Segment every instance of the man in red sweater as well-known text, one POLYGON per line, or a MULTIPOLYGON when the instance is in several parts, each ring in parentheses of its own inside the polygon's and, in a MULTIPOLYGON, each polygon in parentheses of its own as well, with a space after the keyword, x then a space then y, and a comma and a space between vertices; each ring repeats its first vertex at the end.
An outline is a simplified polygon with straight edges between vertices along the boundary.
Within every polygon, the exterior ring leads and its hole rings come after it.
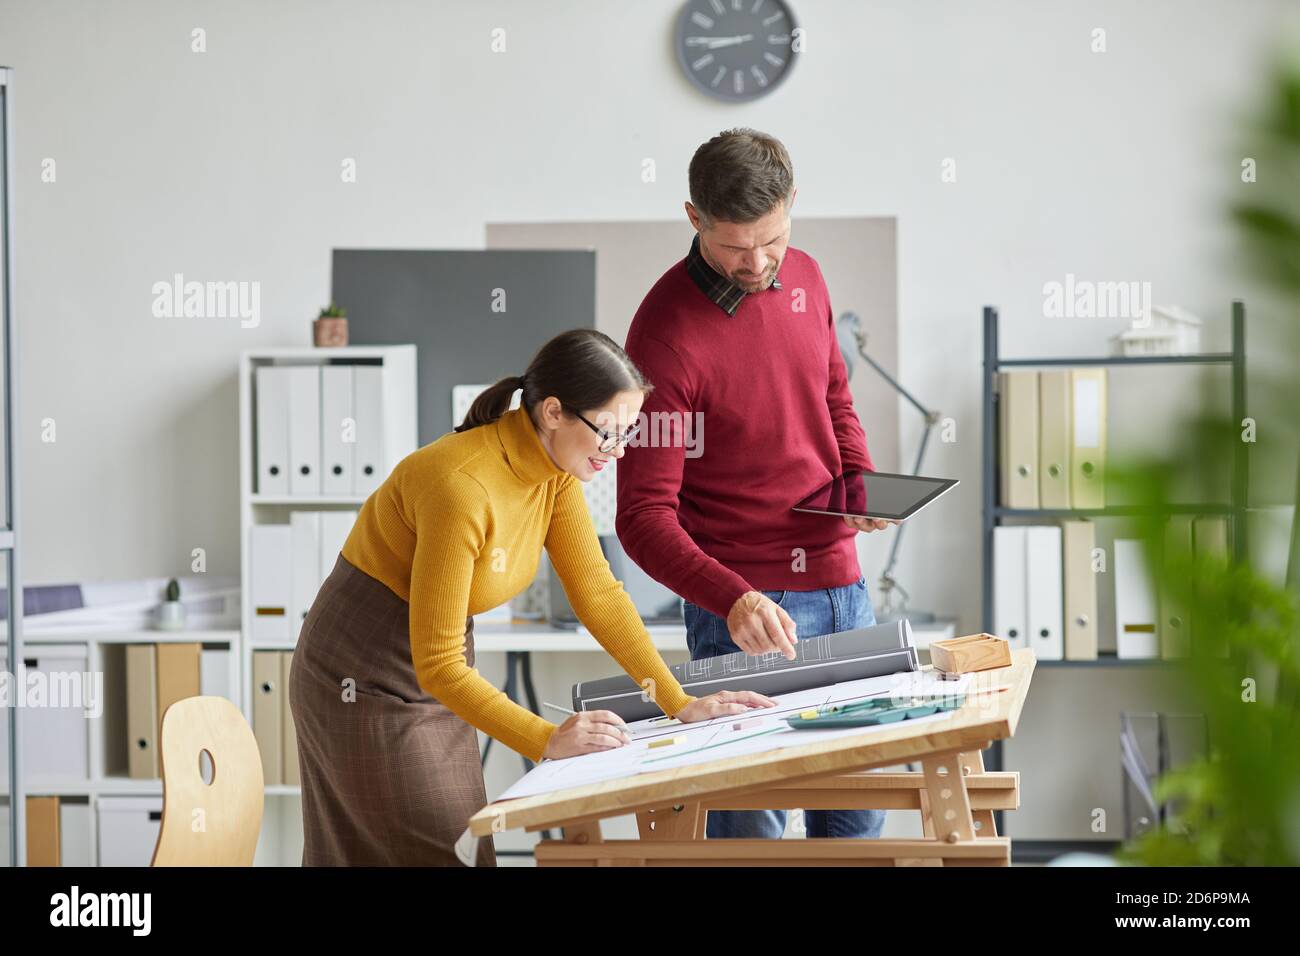
MULTIPOLYGON (((690 163, 687 215, 697 234, 686 257, 671 267, 646 295, 632 322, 625 350, 654 386, 641 409, 648 426, 629 444, 617 471, 617 533, 626 552, 650 575, 682 597, 692 660, 734 652, 794 654, 795 639, 871 625, 875 616, 857 558, 855 534, 888 526, 886 521, 835 518, 789 510, 798 500, 847 470, 873 470, 837 343, 829 296, 819 266, 808 254, 788 246, 795 188, 789 155, 779 140, 751 129, 720 133, 699 148, 690 163)), ((807 811, 808 837, 877 837, 883 825, 884 810, 807 811)), ((785 829, 785 811, 714 811, 709 814, 707 837, 779 837, 785 829)))

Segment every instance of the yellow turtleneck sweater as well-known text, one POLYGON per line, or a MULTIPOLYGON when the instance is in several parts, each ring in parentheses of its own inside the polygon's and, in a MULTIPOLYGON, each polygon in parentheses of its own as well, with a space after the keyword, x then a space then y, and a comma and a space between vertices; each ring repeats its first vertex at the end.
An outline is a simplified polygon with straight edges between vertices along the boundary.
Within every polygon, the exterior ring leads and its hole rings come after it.
POLYGON ((556 725, 519 706, 467 664, 465 653, 466 618, 498 606, 525 589, 535 577, 543 544, 577 615, 601 645, 639 685, 653 688, 657 705, 672 716, 690 700, 655 649, 634 606, 601 551, 579 480, 553 464, 525 409, 508 410, 497 422, 446 435, 405 457, 364 504, 342 550, 343 557, 408 602, 412 661, 421 687, 464 720, 532 760, 539 760, 556 725))

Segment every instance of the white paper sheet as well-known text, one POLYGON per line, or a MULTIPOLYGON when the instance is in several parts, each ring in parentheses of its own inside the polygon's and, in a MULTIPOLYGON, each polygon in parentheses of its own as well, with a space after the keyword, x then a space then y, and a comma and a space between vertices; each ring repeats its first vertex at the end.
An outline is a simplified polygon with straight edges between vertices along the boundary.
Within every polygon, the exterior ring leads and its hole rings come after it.
MULTIPOLYGON (((894 723, 872 727, 842 728, 823 730, 796 730, 785 724, 785 718, 804 710, 832 704, 844 704, 875 697, 916 697, 966 694, 974 675, 946 681, 929 672, 907 672, 816 688, 773 698, 778 705, 694 723, 656 723, 651 719, 628 723, 633 742, 617 749, 556 760, 544 760, 497 798, 507 800, 636 775, 850 736, 867 736, 899 725, 894 723), (677 743, 651 748, 650 743, 677 738, 677 743)), ((954 712, 943 712, 907 721, 912 724, 949 719, 954 712)))

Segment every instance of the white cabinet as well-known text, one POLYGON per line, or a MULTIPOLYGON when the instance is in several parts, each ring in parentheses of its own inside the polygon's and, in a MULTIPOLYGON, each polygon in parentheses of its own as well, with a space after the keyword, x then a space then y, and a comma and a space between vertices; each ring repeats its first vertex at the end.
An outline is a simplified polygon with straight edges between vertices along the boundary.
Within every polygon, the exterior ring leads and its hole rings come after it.
POLYGON ((101 797, 97 802, 100 866, 149 866, 160 831, 163 801, 161 796, 152 797, 101 797))

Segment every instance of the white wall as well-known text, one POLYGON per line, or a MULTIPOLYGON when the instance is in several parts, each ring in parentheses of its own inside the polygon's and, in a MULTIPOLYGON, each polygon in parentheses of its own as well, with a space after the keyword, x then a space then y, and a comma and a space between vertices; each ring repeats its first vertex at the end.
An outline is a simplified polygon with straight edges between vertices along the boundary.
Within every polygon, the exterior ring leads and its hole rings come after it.
MULTIPOLYGON (((1219 197, 1237 181, 1237 159, 1229 148, 1229 110, 1253 84, 1286 6, 1283 2, 957 2, 793 0, 810 42, 788 82, 760 104, 732 108, 699 97, 679 75, 669 40, 678 3, 546 2, 0 2, 0 62, 17 68, 17 313, 20 326, 22 516, 26 583, 159 575, 187 569, 191 547, 207 547, 212 573, 238 573, 235 357, 241 348, 308 342, 309 320, 328 297, 331 246, 482 247, 485 221, 663 219, 681 214, 687 162, 696 145, 725 126, 752 125, 779 135, 792 151, 800 190, 796 215, 887 215, 899 218, 901 375, 918 396, 957 420, 958 442, 934 445, 926 470, 963 478, 962 486, 913 527, 900 573, 919 604, 961 614, 967 628, 978 625, 980 307, 1001 305, 1007 353, 1099 351, 1119 323, 1042 320, 1041 285, 1071 272, 1084 279, 1152 281, 1155 298, 1221 318, 1242 286, 1226 274, 1219 197), (260 281, 262 324, 243 330, 236 319, 154 319, 151 286, 178 271, 190 279, 260 281), (507 29, 507 53, 489 52, 490 29, 507 29), (355 157, 360 181, 340 183, 340 162, 355 157), (208 53, 190 53, 192 28, 206 29, 208 53), (1094 27, 1106 29, 1108 53, 1089 52, 1094 27), (940 182, 943 158, 956 159, 958 182, 940 182), (41 183, 41 161, 57 161, 57 183, 41 183), (644 157, 657 161, 657 183, 641 182, 644 157), (57 443, 40 441, 44 418, 57 421, 57 443)), ((903 449, 914 447, 917 423, 902 408, 903 449)))

